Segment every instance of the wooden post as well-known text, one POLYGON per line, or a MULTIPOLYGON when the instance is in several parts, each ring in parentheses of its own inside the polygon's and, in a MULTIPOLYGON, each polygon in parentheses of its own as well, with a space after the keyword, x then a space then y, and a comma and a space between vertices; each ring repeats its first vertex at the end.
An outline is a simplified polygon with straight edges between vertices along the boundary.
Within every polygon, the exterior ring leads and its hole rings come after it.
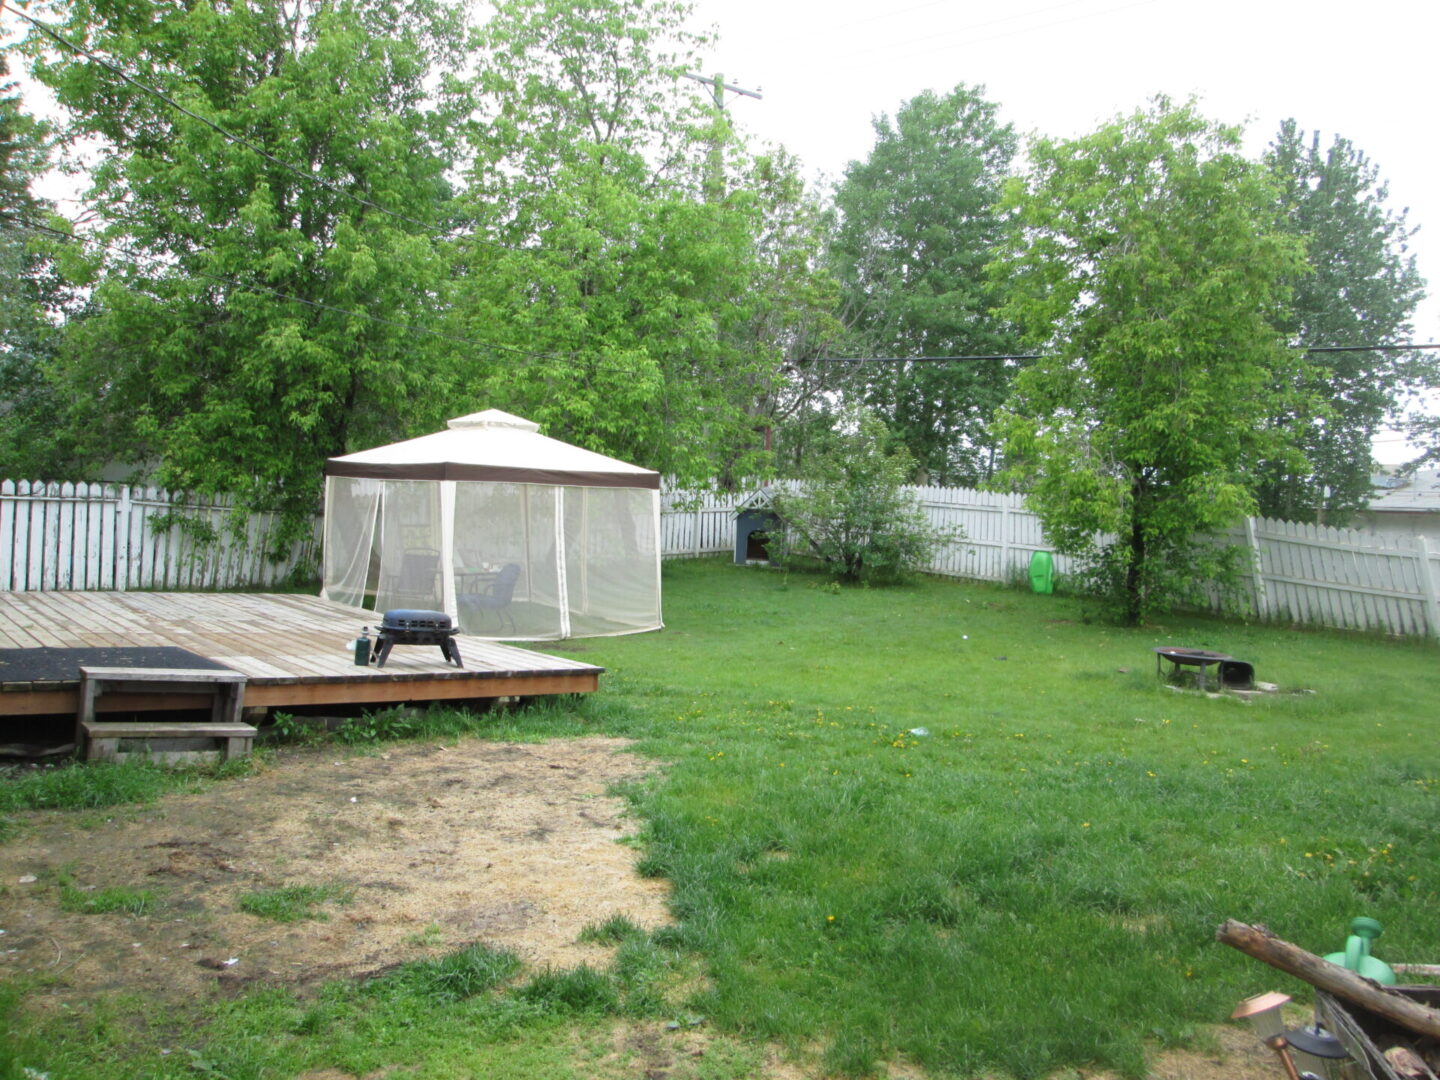
POLYGON ((116 506, 115 549, 115 575, 114 588, 123 591, 131 588, 130 570, 131 548, 131 528, 133 509, 132 491, 128 484, 120 488, 118 501, 116 506))
POLYGON ((1246 517, 1246 534, 1251 556, 1253 585, 1257 614, 1263 620, 1270 614, 1262 568, 1262 557, 1255 517, 1246 517))
POLYGON ((1418 571, 1420 588, 1424 601, 1425 616, 1430 636, 1440 639, 1440 591, 1437 587, 1431 564, 1431 554, 1427 539, 1423 536, 1417 536, 1414 541, 1419 561, 1418 571))
POLYGON ((998 580, 1002 582, 1009 580, 1012 569, 1012 530, 1015 520, 1011 512, 1012 508, 1010 504, 1012 496, 1005 495, 1001 504, 1000 561, 998 580))
POLYGON ((1440 1038, 1440 1012, 1382 987, 1373 981, 1321 958, 1277 937, 1263 926, 1252 926, 1233 920, 1228 920, 1217 929, 1216 939, 1347 1002, 1377 1014, 1419 1034, 1440 1038))

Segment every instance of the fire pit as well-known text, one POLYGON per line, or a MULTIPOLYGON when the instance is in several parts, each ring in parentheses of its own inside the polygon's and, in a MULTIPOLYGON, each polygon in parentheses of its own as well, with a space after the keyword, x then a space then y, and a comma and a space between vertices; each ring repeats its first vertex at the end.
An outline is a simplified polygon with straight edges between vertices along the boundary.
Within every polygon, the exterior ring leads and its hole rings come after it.
POLYGON ((383 667, 394 645, 438 645, 447 662, 453 661, 456 666, 463 668, 463 663, 454 638, 458 631, 449 615, 444 612, 426 610, 394 609, 385 612, 377 633, 372 656, 377 667, 383 667))
MULTIPOLYGON (((1196 680, 1199 687, 1203 692, 1207 686, 1206 669, 1212 665, 1218 666, 1234 659, 1230 655, 1208 650, 1173 647, 1154 647, 1153 650, 1157 657, 1157 677, 1161 675, 1161 658, 1171 661, 1172 665, 1171 674, 1178 672, 1181 667, 1197 667, 1196 680)), ((1220 681, 1217 670, 1217 686, 1220 681)))

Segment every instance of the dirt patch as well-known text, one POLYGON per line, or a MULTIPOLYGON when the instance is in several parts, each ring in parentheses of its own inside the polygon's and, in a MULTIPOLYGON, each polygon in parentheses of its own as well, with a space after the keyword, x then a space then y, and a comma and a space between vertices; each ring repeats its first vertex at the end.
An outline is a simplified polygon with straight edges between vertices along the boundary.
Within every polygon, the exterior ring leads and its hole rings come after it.
MULTIPOLYGON (((170 796, 147 808, 24 815, 21 836, 0 848, 0 977, 26 974, 43 977, 31 1004, 46 1009, 120 990, 159 1004, 269 983, 303 990, 329 978, 354 978, 481 940, 513 949, 531 966, 604 965, 610 950, 575 941, 582 927, 622 913, 647 929, 666 923, 666 884, 635 874, 636 849, 617 842, 636 828, 622 801, 605 793, 612 784, 643 778, 652 765, 628 752, 625 740, 589 738, 536 744, 480 742, 394 746, 367 755, 329 749, 287 751, 252 777, 217 784, 202 794, 170 796), (281 924, 240 911, 241 896, 289 885, 338 886, 354 895, 349 905, 323 904, 325 919, 281 924), (60 910, 63 880, 84 891, 121 887, 155 892, 158 906, 145 916, 69 914, 60 910)), ((684 1079, 710 1074, 730 1045, 704 1028, 672 1031, 660 1021, 617 1022, 596 1074, 684 1079)), ((1223 1026, 1208 1049, 1162 1052, 1151 1063, 1156 1080, 1277 1080, 1276 1060, 1244 1028, 1223 1026)), ((799 1080, 824 1074, 815 1061, 789 1062, 774 1048, 763 1048, 753 1075, 799 1080)), ((891 1063, 887 1074, 898 1080, 925 1075, 902 1063, 891 1063)), ((349 1074, 322 1069, 303 1080, 349 1080, 349 1074)))
POLYGON ((622 800, 606 794, 610 784, 641 778, 649 767, 618 739, 590 738, 539 744, 481 742, 395 746, 366 756, 328 749, 287 752, 252 777, 219 783, 201 794, 168 796, 151 807, 114 812, 109 821, 84 812, 28 814, 20 837, 0 849, 0 974, 45 976, 51 1003, 117 990, 164 1002, 263 983, 302 987, 328 979, 358 976, 479 941, 513 949, 531 966, 603 963, 608 951, 575 942, 583 926, 622 913, 647 929, 666 922, 666 884, 634 874, 635 850, 617 842, 634 828, 622 800), (294 885, 324 886, 349 893, 349 904, 322 904, 323 919, 280 924, 239 910, 242 896, 294 885), (154 892, 158 902, 146 915, 67 913, 61 910, 61 881, 88 892, 117 887, 154 892))

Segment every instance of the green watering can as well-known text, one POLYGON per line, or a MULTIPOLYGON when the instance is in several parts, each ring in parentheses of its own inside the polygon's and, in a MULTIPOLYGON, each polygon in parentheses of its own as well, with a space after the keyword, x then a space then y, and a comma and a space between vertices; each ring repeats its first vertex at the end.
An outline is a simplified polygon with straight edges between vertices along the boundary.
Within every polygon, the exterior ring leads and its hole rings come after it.
POLYGON ((1382 926, 1378 921, 1365 917, 1355 917, 1350 924, 1350 935, 1347 939, 1345 950, 1327 955, 1324 959, 1341 966, 1383 985, 1394 985, 1399 981, 1389 965, 1370 955, 1370 943, 1382 934, 1382 926))
POLYGON ((1032 556, 1029 567, 1029 576, 1033 592, 1040 594, 1053 594, 1053 558, 1050 552, 1044 551, 1036 551, 1032 556))

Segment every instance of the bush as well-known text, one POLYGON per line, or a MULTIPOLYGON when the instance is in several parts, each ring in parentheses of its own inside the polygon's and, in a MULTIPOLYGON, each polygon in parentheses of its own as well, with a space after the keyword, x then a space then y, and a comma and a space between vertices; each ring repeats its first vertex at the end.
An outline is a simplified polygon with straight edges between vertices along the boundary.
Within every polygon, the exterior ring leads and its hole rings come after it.
POLYGON ((915 497, 903 489, 913 469, 913 460, 903 447, 887 450, 888 432, 884 423, 866 411, 851 411, 842 417, 840 430, 832 433, 824 450, 811 458, 812 465, 797 490, 777 494, 772 505, 786 527, 771 539, 769 553, 781 565, 790 565, 797 557, 814 556, 840 579, 855 582, 880 583, 896 580, 927 566, 937 546, 959 535, 932 527, 915 497))

